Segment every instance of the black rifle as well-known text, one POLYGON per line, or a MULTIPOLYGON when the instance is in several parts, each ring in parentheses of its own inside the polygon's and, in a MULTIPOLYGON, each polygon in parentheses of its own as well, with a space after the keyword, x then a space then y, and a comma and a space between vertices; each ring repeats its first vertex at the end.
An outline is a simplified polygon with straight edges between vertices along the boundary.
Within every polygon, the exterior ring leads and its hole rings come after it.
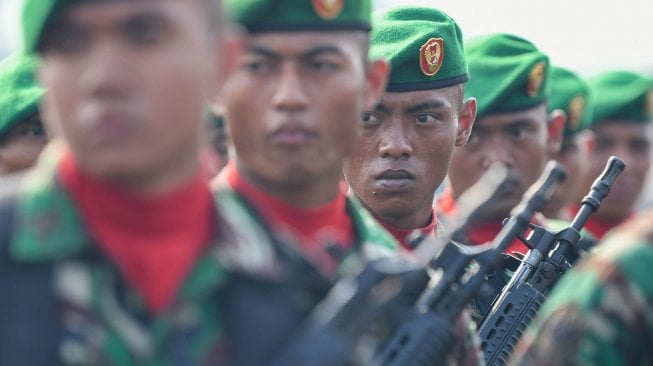
POLYGON ((514 216, 504 228, 493 244, 479 248, 467 248, 448 242, 438 256, 425 265, 420 265, 397 258, 388 258, 371 262, 357 277, 341 279, 325 299, 314 310, 302 329, 270 365, 277 366, 311 365, 316 366, 347 365, 369 365, 372 358, 379 365, 429 365, 438 364, 447 357, 450 349, 447 345, 453 343, 453 324, 463 308, 483 283, 483 274, 493 270, 501 253, 517 235, 527 229, 532 214, 539 210, 563 176, 562 169, 559 165, 551 166, 525 198, 514 216), (478 273, 464 281, 467 266, 474 258, 480 263, 478 273), (428 286, 432 282, 434 268, 443 273, 436 286, 428 286), (425 311, 424 305, 432 304, 432 309, 425 311), (382 352, 374 357, 379 347, 382 352), (378 343, 388 339, 382 346, 378 343))
POLYGON ((566 271, 571 267, 570 258, 575 257, 576 246, 581 238, 580 232, 590 215, 599 208, 601 200, 607 196, 616 178, 625 167, 625 162, 614 156, 609 159, 603 172, 594 182, 588 195, 583 198, 580 210, 569 226, 557 232, 551 232, 541 226, 531 225, 532 232, 528 239, 522 239, 530 249, 517 270, 494 303, 491 310, 480 325, 479 334, 487 366, 501 366, 506 364, 522 334, 537 313, 549 291, 566 271))
POLYGON ((565 175, 564 170, 559 164, 551 161, 540 178, 526 193, 520 204, 513 210, 512 215, 492 243, 475 247, 465 247, 450 241, 441 254, 431 264, 431 270, 442 274, 440 280, 424 292, 416 305, 412 316, 402 323, 376 359, 375 365, 388 366, 438 365, 444 363, 454 341, 453 329, 455 321, 460 315, 465 306, 470 302, 484 284, 486 276, 497 269, 501 263, 502 253, 518 235, 523 234, 528 228, 532 216, 541 209, 565 175), (466 271, 473 260, 476 262, 476 270, 473 274, 466 271))

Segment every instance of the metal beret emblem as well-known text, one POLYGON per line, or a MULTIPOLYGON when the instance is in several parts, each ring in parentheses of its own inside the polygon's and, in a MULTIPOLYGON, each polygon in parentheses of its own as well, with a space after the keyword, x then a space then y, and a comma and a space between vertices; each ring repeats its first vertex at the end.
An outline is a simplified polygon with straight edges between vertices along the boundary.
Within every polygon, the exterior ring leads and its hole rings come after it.
POLYGON ((567 110, 567 121, 568 129, 572 131, 576 130, 579 126, 579 124, 583 116, 583 112, 585 107, 585 99, 583 95, 578 95, 572 99, 569 103, 567 110))
POLYGON ((545 76, 546 64, 544 61, 540 61, 533 66, 529 74, 527 88, 527 95, 530 97, 534 97, 538 95, 541 91, 545 76))
POLYGON ((312 3, 316 14, 322 18, 328 20, 332 19, 340 15, 344 7, 345 0, 313 0, 312 3))
POLYGON ((430 38, 420 49, 420 66, 423 73, 428 76, 432 76, 436 74, 442 66, 444 55, 444 42, 442 38, 430 38))

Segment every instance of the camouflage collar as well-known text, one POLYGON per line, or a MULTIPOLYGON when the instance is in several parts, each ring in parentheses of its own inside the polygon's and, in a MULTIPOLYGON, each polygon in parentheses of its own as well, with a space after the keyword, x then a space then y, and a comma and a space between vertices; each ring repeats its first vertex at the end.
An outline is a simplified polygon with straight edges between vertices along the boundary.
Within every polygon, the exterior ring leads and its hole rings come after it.
POLYGON ((81 252, 89 246, 90 239, 83 227, 82 221, 70 197, 63 190, 56 176, 56 170, 65 148, 63 144, 56 142, 50 144, 42 154, 37 167, 26 177, 17 202, 11 250, 12 255, 18 260, 32 262, 61 258, 73 255, 81 252))

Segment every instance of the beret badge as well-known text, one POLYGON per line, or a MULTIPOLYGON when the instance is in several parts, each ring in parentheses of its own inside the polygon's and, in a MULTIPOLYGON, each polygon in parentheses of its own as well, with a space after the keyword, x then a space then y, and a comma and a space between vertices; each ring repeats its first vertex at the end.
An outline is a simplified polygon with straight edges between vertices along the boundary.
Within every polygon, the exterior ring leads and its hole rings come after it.
POLYGON ((538 95, 542 88, 545 77, 546 64, 544 61, 540 61, 533 66, 529 74, 527 88, 527 95, 530 97, 534 97, 538 95))
POLYGON ((567 110, 567 123, 570 130, 576 130, 579 126, 580 121, 581 121, 583 116, 583 112, 585 108, 585 99, 582 95, 578 95, 572 99, 569 103, 567 110))
POLYGON ((343 11, 344 5, 345 0, 312 0, 312 4, 317 15, 326 20, 334 19, 343 11))
POLYGON ((439 70, 442 65, 444 53, 444 40, 441 38, 430 38, 420 49, 420 66, 423 73, 428 76, 434 76, 439 70))

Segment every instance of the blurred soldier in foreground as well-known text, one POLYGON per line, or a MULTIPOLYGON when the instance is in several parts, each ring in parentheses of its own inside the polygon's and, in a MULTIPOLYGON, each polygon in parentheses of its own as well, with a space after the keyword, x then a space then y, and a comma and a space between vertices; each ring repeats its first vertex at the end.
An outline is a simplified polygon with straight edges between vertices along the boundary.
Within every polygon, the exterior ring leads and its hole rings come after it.
POLYGON ((229 63, 222 48, 225 43, 220 1, 205 0, 161 0, 99 1, 27 0, 23 10, 23 34, 26 48, 40 57, 39 79, 47 91, 42 100, 42 116, 56 140, 44 152, 35 170, 26 180, 20 192, 0 203, 0 365, 179 365, 216 364, 225 359, 225 346, 218 294, 224 279, 216 254, 217 214, 199 153, 205 148, 200 138, 206 104, 218 91, 221 67, 229 63))
POLYGON ((249 31, 243 56, 228 79, 215 110, 224 110, 234 152, 229 164, 215 181, 219 203, 241 208, 225 210, 226 219, 234 223, 231 267, 238 276, 227 292, 228 307, 236 311, 225 325, 233 330, 231 339, 237 365, 266 365, 289 343, 288 335, 294 334, 317 302, 321 300, 340 276, 356 273, 367 259, 390 254, 397 243, 356 201, 348 198, 346 185, 341 183, 343 159, 354 149, 360 126, 360 114, 374 106, 385 88, 388 68, 384 61, 369 61, 368 56, 371 5, 369 0, 351 1, 247 1, 235 0, 230 2, 235 21, 249 31))

